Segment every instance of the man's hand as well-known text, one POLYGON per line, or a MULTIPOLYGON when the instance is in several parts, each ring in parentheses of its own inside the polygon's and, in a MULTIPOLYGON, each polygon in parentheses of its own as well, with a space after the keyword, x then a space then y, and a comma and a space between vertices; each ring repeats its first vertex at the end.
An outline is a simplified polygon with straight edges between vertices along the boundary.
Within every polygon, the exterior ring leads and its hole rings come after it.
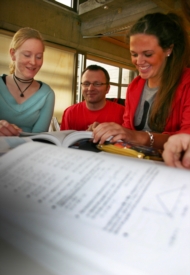
POLYGON ((94 122, 93 124, 89 125, 87 131, 93 131, 99 124, 99 122, 94 122))

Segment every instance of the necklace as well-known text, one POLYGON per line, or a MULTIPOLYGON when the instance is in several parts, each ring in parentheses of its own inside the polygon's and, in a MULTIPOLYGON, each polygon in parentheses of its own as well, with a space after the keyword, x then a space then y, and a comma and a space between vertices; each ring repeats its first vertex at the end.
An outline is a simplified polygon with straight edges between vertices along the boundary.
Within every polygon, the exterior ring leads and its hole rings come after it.
POLYGON ((28 80, 25 80, 18 77, 14 74, 13 73, 13 78, 20 92, 20 97, 24 97, 24 93, 30 86, 33 82, 34 79, 33 78, 28 80), (22 83, 29 83, 29 85, 22 91, 17 82, 18 81, 22 83))

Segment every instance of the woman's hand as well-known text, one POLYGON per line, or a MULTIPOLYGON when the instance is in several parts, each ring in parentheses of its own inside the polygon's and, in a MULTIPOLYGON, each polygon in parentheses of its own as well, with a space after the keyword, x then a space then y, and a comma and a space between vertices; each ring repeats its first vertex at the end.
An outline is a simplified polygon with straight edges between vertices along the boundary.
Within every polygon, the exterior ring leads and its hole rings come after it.
POLYGON ((175 134, 177 135, 170 136, 168 140, 164 145, 164 150, 162 155, 165 162, 168 166, 190 169, 190 135, 188 134, 175 134))
POLYGON ((130 141, 137 142, 138 136, 139 135, 143 134, 142 135, 146 136, 146 140, 147 139, 147 135, 146 133, 139 132, 128 129, 127 129, 116 123, 110 122, 106 123, 102 123, 97 126, 93 131, 94 137, 93 142, 95 143, 99 142, 99 144, 103 144, 105 141, 109 139, 112 143, 119 141, 117 140, 130 141))
POLYGON ((22 129, 21 129, 15 125, 13 124, 11 124, 4 120, 0 120, 0 136, 19 136, 20 134, 21 131, 22 133, 22 129))
MULTIPOLYGON (((93 135, 94 137, 93 142, 96 143, 102 144, 107 140, 108 140, 112 143, 114 143, 120 140, 124 142, 133 142, 137 144, 147 146, 151 146, 151 141, 149 135, 146 131, 139 131, 128 129, 116 123, 110 122, 105 122, 107 123, 102 123, 97 126, 93 131, 93 135)), ((159 149, 163 150, 163 146, 168 139, 169 136, 167 134, 157 133, 153 133, 154 139, 153 147, 159 149)))

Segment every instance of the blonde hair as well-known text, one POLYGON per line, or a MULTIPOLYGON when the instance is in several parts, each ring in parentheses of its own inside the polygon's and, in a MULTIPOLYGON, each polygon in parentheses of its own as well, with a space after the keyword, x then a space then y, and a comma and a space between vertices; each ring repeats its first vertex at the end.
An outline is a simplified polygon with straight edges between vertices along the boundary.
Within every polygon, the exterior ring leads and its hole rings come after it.
MULTIPOLYGON (((45 46, 44 41, 39 31, 36 30, 29 27, 25 27, 18 30, 13 37, 9 47, 9 51, 11 49, 17 50, 26 40, 33 38, 40 40, 42 42, 44 50, 45 50, 45 46)), ((9 66, 10 75, 11 74, 13 74, 15 70, 15 63, 16 62, 12 61, 9 66)))

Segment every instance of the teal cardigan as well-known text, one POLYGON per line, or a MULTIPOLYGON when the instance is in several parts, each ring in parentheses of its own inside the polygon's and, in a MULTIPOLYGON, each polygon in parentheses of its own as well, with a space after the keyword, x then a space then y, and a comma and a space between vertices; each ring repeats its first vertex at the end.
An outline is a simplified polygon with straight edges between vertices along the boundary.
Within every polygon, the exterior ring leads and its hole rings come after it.
POLYGON ((14 124, 21 128, 25 132, 43 132, 48 131, 51 119, 53 115, 54 108, 55 96, 54 91, 47 84, 43 83, 38 91, 27 100, 21 104, 17 103, 14 98, 9 91, 2 78, 0 75, 0 120, 5 120, 12 124, 14 124))

